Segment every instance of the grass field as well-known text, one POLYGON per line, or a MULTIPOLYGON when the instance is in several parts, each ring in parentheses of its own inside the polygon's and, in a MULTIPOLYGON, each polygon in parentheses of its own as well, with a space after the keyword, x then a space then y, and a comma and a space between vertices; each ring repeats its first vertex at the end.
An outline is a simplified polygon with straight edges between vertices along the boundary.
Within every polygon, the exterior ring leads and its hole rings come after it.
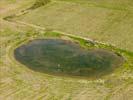
MULTIPOLYGON (((86 3, 85 0, 83 0, 81 4, 75 1, 82 1, 80 0, 71 0, 74 2, 66 2, 70 0, 65 0, 65 2, 64 1, 58 2, 60 1, 55 1, 46 6, 43 6, 27 14, 21 16, 15 19, 19 20, 37 25, 48 28, 62 31, 68 33, 74 34, 86 37, 96 40, 101 41, 108 43, 113 44, 121 48, 127 49, 128 50, 133 51, 133 45, 132 47, 133 39, 133 33, 132 35, 133 29, 133 9, 131 5, 133 5, 131 1, 127 1, 127 7, 126 5, 126 1, 122 3, 120 7, 116 5, 113 4, 115 4, 114 0, 111 1, 106 3, 98 2, 95 0, 95 2, 90 2, 86 3), (32 17, 32 16, 36 16, 37 17, 32 17), (131 2, 130 6, 129 4, 131 2)), ((115 2, 117 3, 119 4, 119 2, 115 2)))
POLYGON ((0 100, 132 100, 133 98, 133 40, 133 8, 133 4, 132 0, 88 0, 53 0, 48 4, 44 6, 44 5, 35 9, 31 10, 24 14, 19 13, 31 7, 34 4, 35 0, 1 0, 0 3, 0 100), (68 40, 71 38, 75 39, 81 42, 81 45, 86 45, 86 39, 90 40, 94 40, 98 41, 97 48, 104 48, 109 49, 116 52, 120 54, 124 57, 126 62, 121 66, 115 70, 112 74, 107 75, 98 79, 93 80, 81 78, 70 77, 56 76, 38 72, 30 69, 24 65, 20 63, 14 59, 14 49, 23 44, 33 39, 54 38, 58 37, 68 40), (11 15, 18 15, 15 17, 11 18, 11 21, 3 19, 4 18, 11 15), (50 32, 55 31, 57 32, 50 32))

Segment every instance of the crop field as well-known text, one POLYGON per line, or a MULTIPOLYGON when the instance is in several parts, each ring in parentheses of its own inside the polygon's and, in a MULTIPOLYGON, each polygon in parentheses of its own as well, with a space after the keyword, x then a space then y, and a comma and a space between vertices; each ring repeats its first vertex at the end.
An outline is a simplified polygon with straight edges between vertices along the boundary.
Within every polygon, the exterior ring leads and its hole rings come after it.
POLYGON ((133 31, 133 0, 0 0, 0 100, 133 100, 133 31))

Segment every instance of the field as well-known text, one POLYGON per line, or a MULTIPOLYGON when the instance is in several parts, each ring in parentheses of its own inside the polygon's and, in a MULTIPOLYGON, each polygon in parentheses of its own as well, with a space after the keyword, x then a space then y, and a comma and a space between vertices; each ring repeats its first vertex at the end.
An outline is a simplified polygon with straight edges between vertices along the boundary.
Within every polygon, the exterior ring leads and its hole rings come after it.
MULTIPOLYGON (((84 0, 85 2, 80 3, 70 2, 62 2, 64 1, 58 2, 53 2, 46 6, 43 6, 27 14, 21 16, 15 19, 19 20, 44 27, 55 30, 59 30, 64 32, 78 35, 90 38, 94 40, 96 40, 108 43, 113 44, 121 48, 122 48, 133 51, 133 45, 132 47, 133 39, 133 33, 132 35, 133 30, 132 25, 133 27, 133 8, 129 9, 131 8, 127 6, 126 5, 127 9, 122 6, 124 5, 120 5, 124 8, 117 7, 114 7, 114 4, 108 3, 104 5, 103 6, 98 3, 94 2, 95 3, 88 2, 88 4, 87 4, 85 0, 84 0), (36 16, 37 17, 32 17, 32 16, 36 16)), ((77 1, 81 1, 79 0, 74 0, 77 1)), ((124 1, 123 4, 125 4, 124 1)), ((131 3, 133 6, 132 2, 131 3)))
POLYGON ((38 2, 41 2, 46 0, 40 0, 37 2, 36 0, 1 0, 0 3, 0 100, 132 100, 133 98, 133 33, 133 4, 132 0, 52 0, 46 4, 44 3, 39 4, 38 2), (32 40, 37 39, 43 39, 46 38, 58 38, 75 41, 79 41, 81 46, 89 48, 99 48, 106 49, 110 50, 123 57, 124 57, 125 61, 123 65, 114 70, 111 74, 106 75, 97 79, 93 79, 77 77, 73 77, 61 76, 43 73, 29 68, 23 64, 17 61, 14 57, 14 50, 20 46, 32 40))

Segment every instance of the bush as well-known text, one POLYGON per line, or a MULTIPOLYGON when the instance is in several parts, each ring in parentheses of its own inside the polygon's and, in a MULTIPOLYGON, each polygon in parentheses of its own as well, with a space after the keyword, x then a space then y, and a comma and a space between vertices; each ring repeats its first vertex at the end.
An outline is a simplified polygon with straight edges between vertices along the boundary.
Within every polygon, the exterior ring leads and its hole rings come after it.
POLYGON ((51 1, 49 0, 36 0, 36 1, 33 5, 33 6, 28 9, 35 9, 39 7, 43 6, 49 3, 51 1))

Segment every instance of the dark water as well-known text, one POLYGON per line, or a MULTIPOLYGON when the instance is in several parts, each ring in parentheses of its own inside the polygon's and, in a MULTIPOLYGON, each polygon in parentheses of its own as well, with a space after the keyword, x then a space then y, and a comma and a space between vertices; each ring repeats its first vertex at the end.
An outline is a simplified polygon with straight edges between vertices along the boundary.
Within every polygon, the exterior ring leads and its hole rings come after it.
POLYGON ((43 39, 39 40, 34 40, 30 42, 15 49, 14 54, 16 60, 25 65, 31 69, 35 71, 51 74, 56 75, 64 75, 77 76, 94 77, 98 77, 111 73, 118 67, 123 63, 123 58, 120 56, 110 51, 105 50, 101 49, 94 49, 88 50, 81 47, 80 46, 79 44, 69 41, 57 39, 43 39))

